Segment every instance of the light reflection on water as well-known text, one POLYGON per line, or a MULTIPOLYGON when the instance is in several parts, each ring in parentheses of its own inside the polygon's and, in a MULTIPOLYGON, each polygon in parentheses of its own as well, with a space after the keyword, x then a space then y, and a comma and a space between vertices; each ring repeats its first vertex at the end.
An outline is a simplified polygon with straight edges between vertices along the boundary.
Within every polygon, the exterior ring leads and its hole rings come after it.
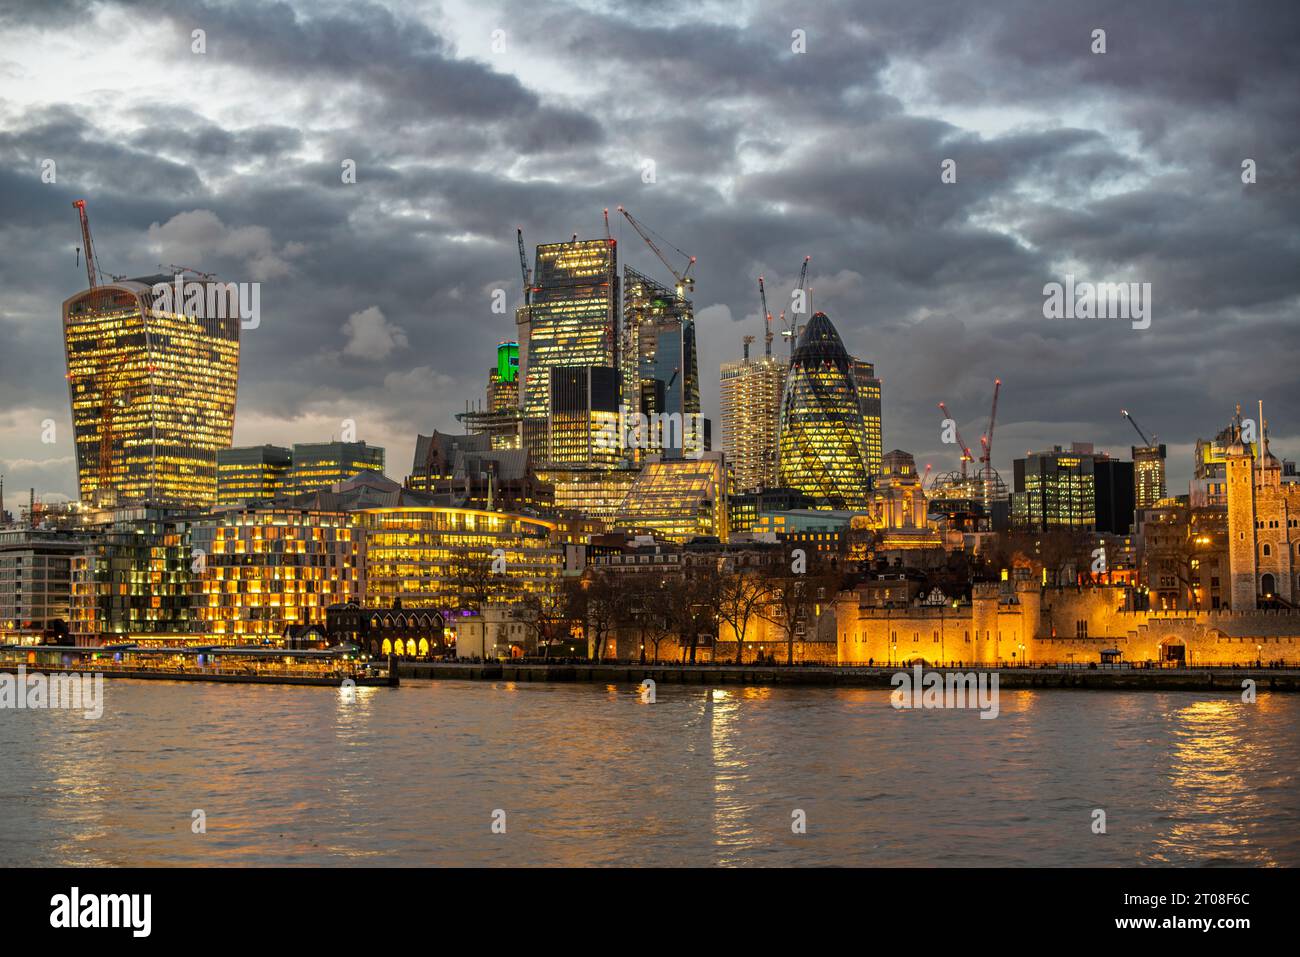
POLYGON ((947 865, 1300 864, 1300 696, 1262 695, 1254 705, 1209 694, 1006 690, 996 721, 972 711, 894 711, 887 690, 704 688, 659 684, 655 705, 642 703, 633 686, 409 681, 399 688, 332 689, 110 681, 103 720, 86 722, 77 712, 0 711, 0 863, 8 865, 394 864, 545 865, 947 865), (1094 807, 1107 813, 1107 834, 1090 832, 1094 807), (206 812, 207 834, 191 833, 192 810, 206 812), (507 813, 507 834, 491 833, 492 811, 507 813), (793 810, 807 814, 807 834, 791 832, 793 810))

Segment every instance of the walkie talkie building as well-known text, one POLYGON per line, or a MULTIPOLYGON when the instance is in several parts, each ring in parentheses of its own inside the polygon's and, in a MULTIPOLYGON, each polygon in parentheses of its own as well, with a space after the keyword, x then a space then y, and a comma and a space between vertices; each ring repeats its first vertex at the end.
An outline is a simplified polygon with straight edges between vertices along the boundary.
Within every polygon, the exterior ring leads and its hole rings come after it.
POLYGON ((214 308, 219 297, 208 295, 201 309, 187 309, 177 302, 155 308, 153 287, 172 283, 174 278, 162 275, 95 286, 63 302, 62 318, 81 501, 105 507, 147 503, 162 507, 209 507, 216 499, 216 452, 231 446, 238 376, 240 319, 237 297, 232 308, 214 308))

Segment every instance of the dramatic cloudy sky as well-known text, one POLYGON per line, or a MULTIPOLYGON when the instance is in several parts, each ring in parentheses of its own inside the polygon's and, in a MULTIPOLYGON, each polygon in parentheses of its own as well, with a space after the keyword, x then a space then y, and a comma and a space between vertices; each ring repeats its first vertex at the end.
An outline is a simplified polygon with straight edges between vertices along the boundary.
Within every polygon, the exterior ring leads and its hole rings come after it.
MULTIPOLYGON (((416 432, 455 428, 453 413, 481 395, 495 342, 514 333, 512 318, 491 312, 494 288, 520 299, 515 227, 532 243, 601 234, 601 207, 623 204, 698 260, 697 308, 706 412, 716 416, 718 363, 738 356, 742 334, 762 334, 754 277, 763 272, 780 301, 808 253, 814 306, 829 313, 853 353, 876 362, 884 384, 885 442, 947 469, 955 458, 940 442, 938 400, 947 400, 970 442, 978 441, 996 375, 1004 379, 995 460, 1009 481, 1012 456, 1077 439, 1122 452, 1137 438, 1119 414, 1124 406, 1170 447, 1172 491, 1185 491, 1194 440, 1223 426, 1235 403, 1263 401, 1277 452, 1300 458, 1295 367, 1300 269, 1300 4, 1176 0, 853 2, 442 2, 41 2, 0 5, 0 466, 8 491, 76 494, 59 322, 60 302, 85 284, 72 199, 86 197, 104 271, 138 276, 175 262, 262 284, 262 326, 244 335, 236 444, 325 440, 354 418, 360 437, 388 447, 391 476, 406 474, 416 432), (1087 280, 1151 282, 1154 320, 1145 332, 1118 321, 1044 319, 1042 286, 1069 273, 1087 280), (357 184, 341 183, 342 160, 356 160, 357 184), (56 160, 56 183, 41 182, 41 160, 56 160), (941 163, 956 160, 957 183, 941 183, 941 163), (1245 158, 1256 161, 1258 183, 1242 184, 1245 158), (206 31, 206 54, 191 52, 193 30, 206 31), (1106 30, 1106 53, 1090 51, 1096 28, 1106 30), (805 31, 807 52, 792 52, 792 31, 805 31), (43 420, 56 422, 55 443, 42 443, 43 420), (643 160, 655 161, 656 182, 642 182, 643 160)), ((625 225, 620 249, 630 264, 651 272, 659 265, 625 225)))

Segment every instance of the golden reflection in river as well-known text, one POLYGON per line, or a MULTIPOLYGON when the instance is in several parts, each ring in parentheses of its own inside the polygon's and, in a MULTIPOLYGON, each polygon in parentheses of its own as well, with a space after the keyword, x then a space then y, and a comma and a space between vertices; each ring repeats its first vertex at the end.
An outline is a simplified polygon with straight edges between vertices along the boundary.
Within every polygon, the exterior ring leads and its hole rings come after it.
POLYGON ((973 710, 896 711, 886 690, 659 686, 657 704, 643 704, 633 686, 410 681, 397 688, 357 688, 349 701, 337 689, 119 681, 109 683, 101 721, 53 710, 0 712, 0 843, 7 864, 40 866, 169 866, 381 863, 403 865, 627 865, 1088 866, 1300 863, 1300 787, 1296 766, 1300 696, 1265 694, 1248 706, 1236 694, 1108 692, 1004 689, 998 720, 984 720, 973 710), (509 836, 492 835, 487 823, 493 808, 509 809, 509 836), (1091 810, 1102 806, 1110 819, 1104 840, 1090 831, 1091 810), (794 809, 807 811, 808 831, 791 833, 794 809), (191 832, 193 810, 206 811, 207 832, 191 832))
POLYGON ((773 689, 758 687, 742 687, 733 689, 714 688, 708 699, 712 753, 713 840, 717 854, 716 863, 726 865, 744 861, 744 850, 757 842, 754 817, 756 808, 744 792, 749 783, 748 762, 753 753, 744 738, 742 721, 747 709, 770 698, 773 689))
POLYGON ((1165 826, 1155 839, 1154 859, 1161 861, 1178 860, 1196 848, 1224 861, 1272 866, 1277 863, 1269 848, 1253 841, 1242 821, 1252 816, 1253 805, 1259 802, 1256 768, 1262 766, 1261 753, 1273 745, 1247 734, 1247 708, 1267 707, 1268 696, 1262 696, 1257 704, 1245 704, 1235 699, 1196 700, 1172 707, 1168 715, 1170 758, 1168 769, 1171 786, 1164 801, 1156 807, 1165 826))
POLYGON ((734 850, 753 836, 748 826, 745 806, 738 796, 739 789, 745 778, 745 761, 740 749, 739 728, 741 713, 739 690, 713 689, 707 700, 712 760, 712 826, 713 842, 717 852, 716 863, 722 864, 731 863, 734 850))
POLYGON ((106 864, 98 853, 112 824, 113 805, 111 788, 105 786, 110 758, 105 754, 101 737, 93 733, 89 722, 76 712, 49 711, 41 715, 60 727, 56 733, 48 737, 48 746, 38 753, 38 762, 43 765, 50 783, 41 799, 55 803, 71 823, 64 833, 55 853, 58 866, 89 863, 106 864))

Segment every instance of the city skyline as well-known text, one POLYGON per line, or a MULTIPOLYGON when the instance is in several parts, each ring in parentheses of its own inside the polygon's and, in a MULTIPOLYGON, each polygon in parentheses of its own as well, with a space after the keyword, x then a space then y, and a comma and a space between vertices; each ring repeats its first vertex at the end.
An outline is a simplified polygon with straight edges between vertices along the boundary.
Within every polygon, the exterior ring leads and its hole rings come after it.
MULTIPOLYGON (((1285 356, 1295 346, 1294 193, 1286 176, 1297 146, 1282 90, 1290 63, 1276 42, 1296 26, 1269 5, 1217 24, 1213 38, 1155 6, 1079 13, 998 7, 974 16, 961 8, 891 11, 868 6, 791 15, 776 5, 744 6, 734 27, 708 12, 599 10, 564 24, 560 4, 540 8, 549 44, 505 26, 503 51, 492 50, 493 7, 377 10, 172 6, 158 13, 180 56, 193 57, 193 87, 177 91, 161 58, 98 40, 138 11, 105 3, 81 18, 41 5, 6 13, 5 29, 18 41, 55 35, 82 55, 56 77, 19 41, 6 52, 3 239, 14 254, 0 268, 6 284, 0 467, 10 489, 76 497, 65 384, 50 381, 48 357, 58 351, 57 304, 84 287, 71 199, 87 198, 104 269, 149 276, 161 259, 264 285, 263 325, 245 333, 234 445, 330 440, 352 418, 359 436, 407 462, 417 433, 451 428, 466 398, 478 397, 494 343, 514 335, 511 308, 520 301, 511 232, 520 224, 530 245, 598 234, 600 210, 622 203, 699 259, 694 299, 704 414, 718 421, 718 366, 740 358, 742 336, 763 334, 754 278, 766 275, 776 313, 808 254, 813 308, 833 315, 849 352, 872 360, 885 385, 883 448, 905 448, 940 472, 956 465, 940 438, 936 402, 946 400, 969 437, 983 420, 989 381, 1005 380, 995 464, 1006 475, 1013 456, 1083 440, 1123 458, 1136 437, 1119 412, 1126 407, 1168 447, 1168 490, 1177 494, 1190 479, 1194 446, 1239 403, 1263 401, 1279 456, 1295 456, 1297 412, 1286 388, 1285 356), (1153 283, 1152 327, 1042 318, 1042 287, 1065 278, 1153 283), (357 135, 363 106, 390 117, 408 98, 383 73, 357 69, 357 39, 383 45, 392 61, 450 92, 417 105, 404 144, 376 144, 357 135), (352 83, 328 109, 287 96, 303 72, 327 84, 337 71, 352 83), (1251 61, 1254 80, 1223 91, 1202 78, 1217 64, 1251 61), (599 41, 608 56, 577 81, 584 43, 599 41), (1088 50, 1094 19, 1106 20, 1111 44, 1103 56, 1088 50), (998 80, 960 84, 997 56, 998 80), (191 53, 192 22, 205 25, 207 52, 191 53), (1242 159, 1258 163, 1258 182, 1242 183, 1242 159), (495 288, 509 294, 505 315, 490 311, 495 288), (356 162, 356 184, 340 183, 339 165, 356 162), (956 160, 956 183, 941 182, 941 161, 956 160), (793 29, 805 31, 809 53, 792 52, 793 29), (41 181, 45 158, 57 162, 55 181, 41 181), (54 420, 56 442, 42 442, 44 420, 54 420), (132 58, 132 88, 115 77, 132 58), (155 132, 138 133, 143 109, 155 132)), ((662 281, 669 279, 628 227, 613 223, 625 263, 662 281)))
MULTIPOLYGON (((459 902, 468 870, 600 875, 645 868, 853 869, 892 901, 951 882, 957 927, 1009 916, 1019 935, 1183 929, 1231 941, 1275 924, 1300 847, 1300 414, 1291 359, 1300 347, 1300 6, 1280 0, 992 0, 828 0, 807 6, 758 0, 16 0, 0 8, 0 665, 0 841, 15 872, 14 929, 192 940, 197 905, 294 875, 346 867, 459 902)), ((310 940, 319 926, 262 906, 226 918, 237 933, 310 940)), ((356 923, 389 911, 367 884, 345 912, 356 923)), ((480 901, 528 909, 493 876, 480 901)))

